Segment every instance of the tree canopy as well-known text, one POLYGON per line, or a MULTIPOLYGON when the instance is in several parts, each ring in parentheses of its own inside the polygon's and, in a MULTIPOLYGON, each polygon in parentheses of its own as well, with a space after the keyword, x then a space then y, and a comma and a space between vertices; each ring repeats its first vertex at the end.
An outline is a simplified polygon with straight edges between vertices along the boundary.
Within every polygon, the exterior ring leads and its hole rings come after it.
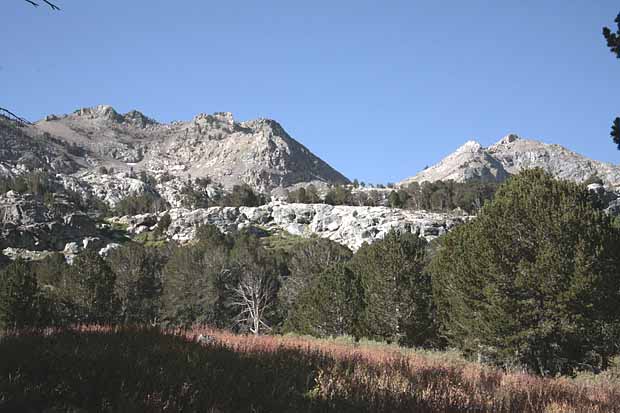
POLYGON ((539 169, 524 171, 500 187, 493 201, 485 205, 476 219, 455 229, 446 236, 431 266, 435 299, 443 332, 451 343, 473 354, 477 353, 503 365, 523 365, 540 374, 568 373, 585 366, 604 367, 609 356, 618 350, 612 338, 620 317, 620 309, 616 304, 620 298, 620 232, 612 226, 610 218, 596 207, 589 192, 584 186, 556 179, 539 169))
POLYGON ((607 45, 612 53, 616 55, 617 58, 620 58, 620 14, 618 14, 614 21, 617 24, 618 28, 614 33, 610 28, 606 27, 603 28, 603 34, 607 42, 607 45))

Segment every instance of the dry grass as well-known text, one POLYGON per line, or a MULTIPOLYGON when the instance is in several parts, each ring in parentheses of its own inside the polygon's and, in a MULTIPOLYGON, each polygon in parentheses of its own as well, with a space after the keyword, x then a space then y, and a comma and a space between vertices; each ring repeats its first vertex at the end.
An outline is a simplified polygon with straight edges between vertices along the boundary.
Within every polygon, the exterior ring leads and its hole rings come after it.
POLYGON ((25 406, 34 399, 46 406, 45 399, 53 396, 57 406, 70 399, 70 405, 93 411, 118 411, 118 402, 130 405, 133 411, 275 411, 470 412, 620 412, 620 384, 612 380, 577 380, 566 378, 542 378, 522 373, 510 373, 464 360, 456 356, 403 350, 395 347, 365 344, 357 345, 337 340, 322 340, 290 336, 245 336, 205 328, 165 332, 87 327, 77 333, 52 330, 10 336, 0 341, 0 353, 12 359, 1 361, 0 401, 5 400, 5 406, 25 406), (72 386, 78 386, 96 394, 82 405, 72 386), (107 376, 105 392, 90 388, 88 381, 107 376), (53 391, 46 389, 49 383, 37 376, 46 373, 55 382, 53 391), (201 334, 215 339, 199 345, 195 340, 201 334), (77 383, 59 373, 58 368, 66 375, 81 376, 82 380, 77 383), (71 397, 57 393, 60 385, 71 397), (5 393, 10 390, 20 393, 12 396, 5 393))
POLYGON ((284 349, 292 349, 304 354, 318 351, 325 356, 336 361, 329 369, 319 369, 313 394, 325 400, 341 398, 369 401, 374 407, 385 411, 413 401, 427 405, 434 411, 546 412, 607 412, 620 411, 620 383, 607 380, 575 380, 568 378, 543 378, 523 373, 507 372, 477 363, 468 362, 453 355, 442 353, 417 352, 394 347, 369 344, 358 346, 336 340, 321 340, 304 337, 282 336, 245 336, 203 328, 187 332, 190 338, 201 334, 215 337, 218 342, 235 351, 245 353, 276 353, 284 349))

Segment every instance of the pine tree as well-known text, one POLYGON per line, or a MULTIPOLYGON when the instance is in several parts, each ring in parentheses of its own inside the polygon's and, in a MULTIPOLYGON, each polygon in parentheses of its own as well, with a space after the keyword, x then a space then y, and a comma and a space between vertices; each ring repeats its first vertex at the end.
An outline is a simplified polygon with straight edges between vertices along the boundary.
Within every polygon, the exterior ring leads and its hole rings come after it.
POLYGON ((5 329, 12 329, 36 326, 37 322, 37 315, 38 289, 36 277, 34 273, 26 262, 18 259, 6 267, 0 274, 0 328, 5 329))
POLYGON ((614 331, 620 317, 620 308, 616 304, 620 298, 620 232, 611 225, 610 218, 594 206, 589 193, 583 186, 555 179, 538 168, 523 172, 500 187, 494 199, 485 205, 476 219, 455 229, 446 236, 431 266, 436 304, 446 338, 453 344, 472 354, 480 354, 502 365, 523 365, 540 374, 568 373, 587 364, 603 366, 614 350, 608 331, 614 331))
POLYGON ((392 230, 384 238, 369 245, 365 244, 357 251, 351 262, 351 268, 359 276, 363 292, 364 310, 362 320, 362 335, 375 339, 391 341, 409 345, 423 345, 429 343, 433 337, 432 331, 431 310, 432 303, 430 278, 424 271, 425 241, 414 234, 406 232, 402 233, 392 230))
POLYGON ((71 267, 67 272, 65 280, 63 281, 65 292, 74 303, 74 321, 78 322, 108 324, 116 322, 119 314, 119 307, 118 300, 115 294, 115 286, 116 276, 108 264, 94 251, 86 250, 76 256, 71 267))
MULTIPOLYGON (((613 54, 615 54, 617 58, 620 58, 620 15, 619 13, 614 22, 617 24, 618 28, 615 33, 607 27, 603 27, 603 36, 606 38, 607 46, 613 54)), ((617 117, 614 122, 612 126, 612 130, 611 134, 613 141, 617 146, 620 151, 620 118, 617 117)))
POLYGON ((619 150, 620 150, 620 117, 617 117, 614 121, 613 125, 612 126, 612 130, 610 134, 614 143, 616 144, 619 150))
POLYGON ((615 33, 611 31, 608 27, 603 27, 603 35, 607 41, 607 45, 612 53, 616 55, 617 58, 620 58, 620 15, 619 13, 614 22, 618 24, 618 29, 615 33))
POLYGON ((287 253, 286 260, 288 273, 283 282, 282 287, 279 291, 279 299, 282 309, 285 313, 291 310, 300 293, 306 289, 325 269, 330 267, 335 264, 348 262, 352 255, 351 251, 347 248, 333 241, 322 238, 308 239, 302 243, 298 243, 287 253))
MULTIPOLYGON (((227 271, 229 248, 227 244, 214 242, 214 238, 210 238, 208 242, 201 238, 198 244, 187 246, 175 246, 172 250, 168 261, 163 270, 164 277, 163 290, 163 318, 165 323, 171 325, 211 324, 223 327, 229 327, 229 317, 221 313, 222 290, 222 278, 227 271)), ((216 229, 218 236, 222 235, 216 229)), ((215 233, 210 232, 215 237, 215 233)))
POLYGON ((162 275, 163 259, 157 251, 150 248, 146 248, 139 244, 130 243, 123 247, 112 251, 108 260, 116 275, 115 286, 115 291, 119 306, 119 321, 123 323, 133 323, 154 325, 159 322, 162 290, 162 275))
POLYGON ((337 263, 326 269, 313 280, 310 285, 301 292, 293 307, 286 322, 285 329, 296 332, 320 337, 350 335, 360 338, 359 329, 360 322, 359 317, 362 313, 362 299, 361 286, 358 278, 345 263, 337 263))

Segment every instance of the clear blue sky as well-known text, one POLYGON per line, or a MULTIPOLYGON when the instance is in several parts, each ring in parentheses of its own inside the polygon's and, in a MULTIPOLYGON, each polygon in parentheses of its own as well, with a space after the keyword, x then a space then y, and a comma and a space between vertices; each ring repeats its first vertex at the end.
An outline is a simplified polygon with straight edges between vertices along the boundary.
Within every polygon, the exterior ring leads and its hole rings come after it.
POLYGON ((239 121, 263 116, 278 120, 290 134, 349 177, 372 182, 398 181, 439 160, 470 138, 488 146, 509 132, 566 146, 597 159, 619 164, 620 155, 609 139, 610 123, 620 112, 618 102, 620 63, 607 49, 600 31, 603 25, 611 26, 620 9, 618 1, 597 0, 493 1, 467 0, 385 1, 345 0, 318 1, 158 0, 56 0, 63 10, 57 13, 42 7, 36 9, 21 0, 3 0, 0 9, 0 32, 3 42, 0 58, 0 104, 30 119, 38 119, 49 113, 67 113, 81 107, 107 103, 124 112, 135 108, 160 121, 185 120, 200 112, 231 111, 239 121))

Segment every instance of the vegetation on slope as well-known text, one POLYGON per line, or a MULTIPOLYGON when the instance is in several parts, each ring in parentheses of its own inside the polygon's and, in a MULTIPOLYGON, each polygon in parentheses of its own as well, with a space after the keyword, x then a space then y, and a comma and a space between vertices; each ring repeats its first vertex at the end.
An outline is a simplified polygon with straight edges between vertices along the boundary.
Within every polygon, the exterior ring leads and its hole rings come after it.
POLYGON ((542 379, 522 373, 507 373, 444 355, 400 351, 394 348, 349 344, 324 340, 318 341, 296 337, 242 336, 210 330, 164 332, 150 330, 85 327, 77 330, 34 332, 9 335, 0 340, 0 411, 13 411, 188 412, 326 412, 592 412, 616 412, 620 405, 620 387, 612 382, 587 383, 564 379, 542 379), (198 343, 195 339, 199 333, 209 338, 198 343))
POLYGON ((474 213, 482 207, 485 201, 491 200, 499 184, 492 182, 478 182, 474 181, 461 183, 450 181, 438 181, 434 182, 412 183, 405 187, 396 189, 391 183, 389 187, 393 189, 387 193, 381 185, 382 192, 376 189, 361 189, 354 184, 353 189, 349 186, 336 185, 330 188, 322 198, 314 186, 302 187, 288 193, 287 200, 292 203, 324 203, 332 205, 371 206, 388 206, 394 208, 404 208, 413 210, 450 211, 456 208, 460 208, 470 213, 474 213))

